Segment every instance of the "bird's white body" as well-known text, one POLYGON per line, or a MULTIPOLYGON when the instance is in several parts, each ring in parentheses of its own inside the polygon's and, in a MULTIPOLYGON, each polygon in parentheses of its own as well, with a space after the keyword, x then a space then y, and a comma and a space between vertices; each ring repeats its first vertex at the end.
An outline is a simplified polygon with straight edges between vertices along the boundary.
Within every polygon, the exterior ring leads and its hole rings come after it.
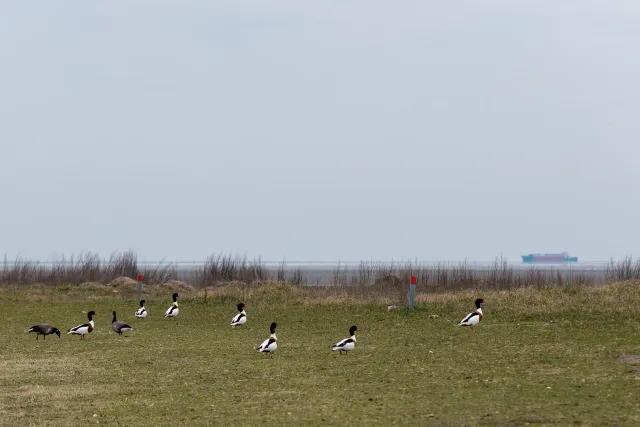
POLYGON ((482 306, 486 301, 482 298, 477 298, 475 301, 476 310, 470 313, 457 324, 457 326, 468 326, 472 331, 479 324, 483 317, 483 313, 482 306))
POLYGON ((175 318, 178 316, 179 312, 178 304, 177 300, 178 296, 179 296, 177 292, 176 292, 172 294, 173 302, 171 306, 165 311, 164 316, 164 317, 175 318))
POLYGON ((463 319, 459 322, 458 326, 473 326, 477 325, 480 321, 482 317, 482 309, 478 309, 477 311, 470 313, 463 319))
POLYGON ((356 338, 354 334, 353 336, 344 339, 337 343, 332 347, 332 351, 349 351, 354 349, 355 347, 356 338))
POLYGON ((148 314, 148 313, 145 307, 140 307, 137 311, 136 309, 135 316, 138 318, 146 318, 148 314))
POLYGON ((273 322, 270 326, 270 337, 265 340, 257 347, 257 351, 264 353, 268 358, 273 357, 273 352, 278 348, 276 333, 277 322, 273 322))
POLYGON ((176 317, 179 313, 178 303, 176 302, 174 302, 166 311, 164 314, 164 317, 176 317))
POLYGON ((91 332, 94 328, 95 327, 94 322, 92 319, 88 324, 84 324, 71 328, 67 334, 75 334, 79 335, 84 336, 91 332))
POLYGON ((270 353, 274 352, 277 348, 277 338, 275 333, 273 333, 269 338, 263 341, 260 345, 257 350, 259 352, 263 352, 270 353))
POLYGON ((246 324, 247 319, 245 310, 242 310, 241 312, 237 314, 233 317, 231 322, 231 326, 242 325, 246 324))

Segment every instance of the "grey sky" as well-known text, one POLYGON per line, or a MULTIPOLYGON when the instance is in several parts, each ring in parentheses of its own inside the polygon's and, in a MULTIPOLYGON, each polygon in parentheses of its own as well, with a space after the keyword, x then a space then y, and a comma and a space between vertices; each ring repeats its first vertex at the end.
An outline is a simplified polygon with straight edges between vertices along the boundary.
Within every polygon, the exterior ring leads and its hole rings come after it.
POLYGON ((211 253, 231 251, 272 260, 358 260, 362 259, 491 260, 502 253, 514 262, 523 253, 566 250, 584 260, 604 260, 638 254, 640 127, 640 4, 636 1, 354 1, 148 1, 116 2, 5 2, 0 7, 0 173, 3 186, 1 252, 46 260, 52 252, 96 251, 105 256, 114 250, 136 249, 141 259, 201 260, 211 253))

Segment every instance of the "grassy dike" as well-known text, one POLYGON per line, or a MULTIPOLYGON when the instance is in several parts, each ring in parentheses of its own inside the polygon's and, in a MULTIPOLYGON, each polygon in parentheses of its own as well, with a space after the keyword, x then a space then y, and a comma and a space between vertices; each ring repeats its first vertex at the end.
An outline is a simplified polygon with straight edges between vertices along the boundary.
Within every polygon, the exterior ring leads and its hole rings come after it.
POLYGON ((386 309, 395 300, 384 295, 355 295, 344 287, 302 287, 270 282, 251 286, 235 283, 199 291, 183 284, 144 286, 149 317, 141 321, 133 315, 138 306, 135 287, 92 284, 69 286, 20 285, 0 287, 2 330, 0 337, 0 425, 245 425, 525 425, 640 425, 640 283, 631 281, 600 286, 566 286, 495 291, 418 294, 416 311, 386 309), (479 296, 486 300, 484 319, 474 332, 455 324, 473 309, 473 300, 479 296), (358 325, 356 349, 344 357, 330 351, 330 345, 347 336, 350 325, 358 325), (272 361, 254 350, 269 334, 269 323, 277 322, 278 349, 272 361), (64 333, 71 327, 86 321, 88 310, 96 310, 96 329, 84 341, 64 333), (58 327, 63 335, 37 339, 25 330, 42 321, 58 327), (229 324, 239 300, 247 304, 248 326, 232 329, 229 324), (135 328, 121 337, 111 331, 111 311, 135 328), (177 319, 162 318, 175 289, 179 294, 180 313, 177 319))

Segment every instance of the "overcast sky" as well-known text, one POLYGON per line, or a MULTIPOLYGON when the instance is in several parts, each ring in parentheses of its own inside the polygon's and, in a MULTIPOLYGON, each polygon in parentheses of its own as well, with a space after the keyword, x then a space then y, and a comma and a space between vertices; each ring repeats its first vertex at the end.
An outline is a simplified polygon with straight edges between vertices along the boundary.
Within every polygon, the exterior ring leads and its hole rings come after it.
POLYGON ((105 256, 115 250, 136 250, 141 260, 202 260, 212 253, 231 252, 273 260, 359 260, 363 259, 492 260, 501 253, 513 262, 523 253, 567 251, 587 261, 640 255, 640 2, 634 1, 434 1, 326 0, 152 1, 3 2, 0 6, 0 173, 2 185, 0 252, 45 260, 55 251, 67 255, 91 250, 105 256))

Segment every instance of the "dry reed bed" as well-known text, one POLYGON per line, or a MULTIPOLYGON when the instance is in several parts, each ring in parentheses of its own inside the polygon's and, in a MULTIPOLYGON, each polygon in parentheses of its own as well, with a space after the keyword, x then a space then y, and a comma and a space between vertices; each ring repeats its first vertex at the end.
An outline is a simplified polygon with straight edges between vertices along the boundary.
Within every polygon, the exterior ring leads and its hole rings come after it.
MULTIPOLYGON (((191 286, 201 289, 230 282, 257 283, 273 281, 296 285, 320 285, 317 281, 313 283, 301 269, 287 269, 283 262, 278 268, 269 268, 260 258, 250 261, 245 257, 220 254, 209 256, 203 266, 194 266, 187 278, 182 276, 174 263, 160 264, 152 268, 140 268, 136 252, 129 251, 121 253, 115 252, 106 260, 91 252, 48 265, 20 258, 10 263, 6 257, 0 271, 0 284, 11 284, 78 285, 89 282, 107 284, 120 277, 136 278, 138 274, 143 274, 145 284, 163 284, 173 280, 181 280, 191 286)), ((536 269, 515 269, 502 259, 498 259, 485 271, 478 271, 471 263, 463 262, 452 266, 448 264, 425 266, 408 263, 389 263, 361 262, 359 266, 349 269, 339 266, 334 269, 330 284, 373 289, 384 288, 388 291, 399 287, 408 282, 411 275, 417 276, 419 285, 432 292, 448 292, 469 289, 512 289, 522 287, 543 287, 572 284, 577 285, 592 285, 599 284, 593 276, 582 274, 564 274, 536 269)), ((609 283, 640 279, 640 259, 634 262, 630 256, 621 261, 611 261, 606 267, 603 283, 609 283)))
MULTIPOLYGON (((631 315, 640 313, 640 280, 627 281, 594 286, 574 285, 547 287, 523 287, 506 290, 487 289, 483 290, 465 290, 454 292, 431 293, 423 289, 416 292, 416 303, 419 309, 431 309, 435 307, 442 309, 464 306, 472 308, 472 302, 480 296, 487 301, 486 308, 499 307, 503 310, 533 313, 546 312, 559 312, 567 310, 584 310, 591 313, 598 312, 625 312, 631 315)), ((264 303, 278 303, 304 305, 360 305, 365 304, 406 306, 408 290, 406 285, 392 292, 373 292, 360 288, 336 286, 293 286, 278 282, 269 282, 253 286, 240 283, 234 283, 198 291, 187 298, 227 301, 254 301, 264 303)))

